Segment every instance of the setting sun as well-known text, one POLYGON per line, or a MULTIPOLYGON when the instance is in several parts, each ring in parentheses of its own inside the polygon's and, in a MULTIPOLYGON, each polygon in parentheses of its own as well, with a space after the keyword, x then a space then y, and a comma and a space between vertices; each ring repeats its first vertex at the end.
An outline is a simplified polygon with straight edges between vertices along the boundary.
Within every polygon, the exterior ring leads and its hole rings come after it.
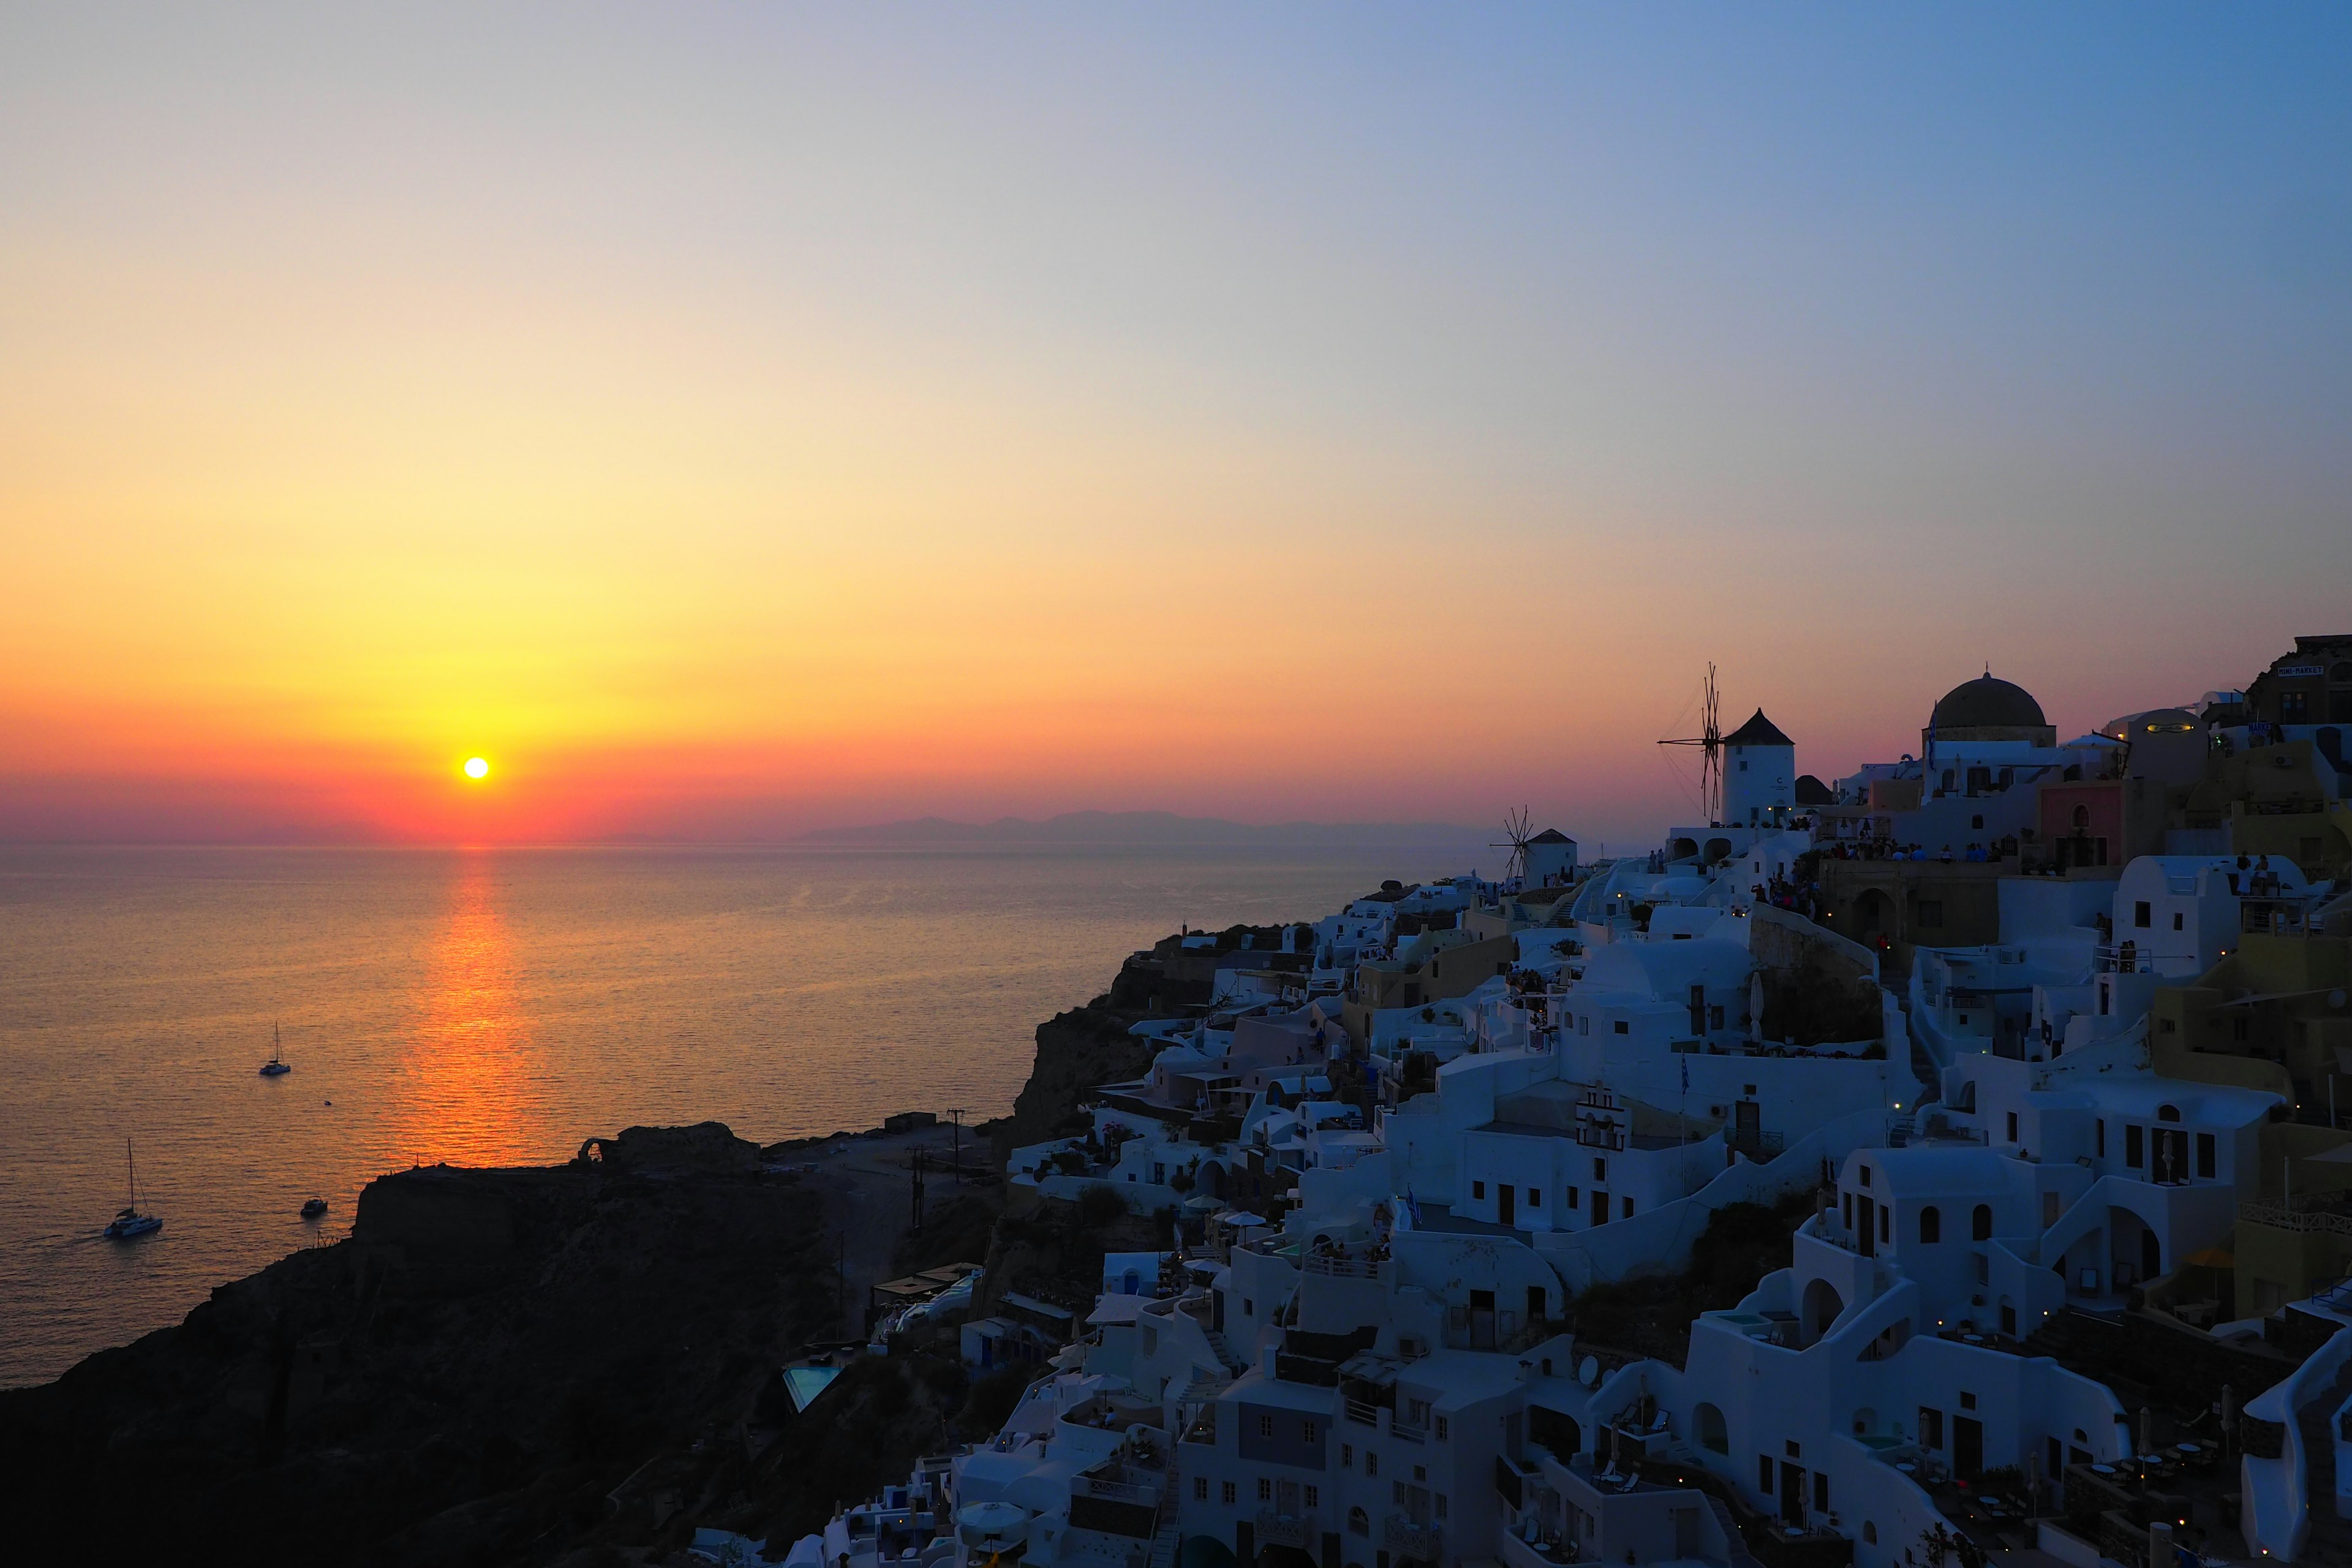
POLYGON ((486 778, 489 771, 489 765, 485 758, 477 756, 468 759, 463 765, 463 771, 468 778, 478 781, 486 778))

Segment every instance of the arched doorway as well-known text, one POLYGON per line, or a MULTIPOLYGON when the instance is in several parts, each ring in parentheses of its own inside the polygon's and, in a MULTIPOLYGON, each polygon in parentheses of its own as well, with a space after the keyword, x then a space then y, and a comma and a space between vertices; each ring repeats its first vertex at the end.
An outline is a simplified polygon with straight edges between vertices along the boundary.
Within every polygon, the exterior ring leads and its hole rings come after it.
POLYGON ((1827 1279, 1817 1278, 1808 1283, 1803 1293, 1801 1321, 1805 1342, 1809 1344, 1818 1342, 1830 1329, 1843 1312, 1845 1305, 1840 1293, 1827 1279))

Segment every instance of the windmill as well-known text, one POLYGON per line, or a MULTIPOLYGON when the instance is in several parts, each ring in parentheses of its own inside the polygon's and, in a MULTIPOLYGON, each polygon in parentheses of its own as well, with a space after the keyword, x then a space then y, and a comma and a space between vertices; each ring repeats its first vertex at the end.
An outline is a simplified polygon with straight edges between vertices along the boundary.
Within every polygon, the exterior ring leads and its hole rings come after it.
POLYGON ((1663 746, 1696 746, 1702 750, 1701 797, 1699 805, 1708 826, 1716 826, 1722 811, 1722 738, 1719 727, 1718 697, 1714 663, 1708 663, 1702 691, 1700 736, 1664 739, 1657 743, 1663 746))
POLYGON ((1510 851, 1504 873, 1503 880, 1523 878, 1526 874, 1528 845, 1531 835, 1531 812, 1523 806, 1514 811, 1507 811, 1503 825, 1507 841, 1490 844, 1489 847, 1507 848, 1510 851))

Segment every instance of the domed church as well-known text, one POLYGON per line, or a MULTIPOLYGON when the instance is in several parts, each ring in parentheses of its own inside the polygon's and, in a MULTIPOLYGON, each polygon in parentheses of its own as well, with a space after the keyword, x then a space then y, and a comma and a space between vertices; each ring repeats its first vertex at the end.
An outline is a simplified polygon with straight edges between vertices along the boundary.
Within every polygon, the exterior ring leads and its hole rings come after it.
POLYGON ((2047 722, 2039 702, 2022 688, 1987 674, 1954 688, 1934 705, 1929 725, 1922 731, 1923 750, 1943 743, 1975 742, 2023 742, 2043 749, 2056 746, 2056 728, 2047 722))

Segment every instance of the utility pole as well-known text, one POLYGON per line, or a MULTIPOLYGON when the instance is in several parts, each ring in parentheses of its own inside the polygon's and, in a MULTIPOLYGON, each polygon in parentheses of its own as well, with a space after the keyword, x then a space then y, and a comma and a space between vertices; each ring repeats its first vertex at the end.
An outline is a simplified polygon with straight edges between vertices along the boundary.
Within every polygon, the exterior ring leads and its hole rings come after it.
POLYGON ((948 1112, 951 1120, 951 1142, 956 1184, 961 1186, 961 1154, 960 1149, 961 1118, 966 1108, 956 1106, 948 1108, 948 1112))
POLYGON ((911 1230, 920 1230, 923 1221, 923 1152, 919 1146, 914 1150, 911 1167, 911 1230))

